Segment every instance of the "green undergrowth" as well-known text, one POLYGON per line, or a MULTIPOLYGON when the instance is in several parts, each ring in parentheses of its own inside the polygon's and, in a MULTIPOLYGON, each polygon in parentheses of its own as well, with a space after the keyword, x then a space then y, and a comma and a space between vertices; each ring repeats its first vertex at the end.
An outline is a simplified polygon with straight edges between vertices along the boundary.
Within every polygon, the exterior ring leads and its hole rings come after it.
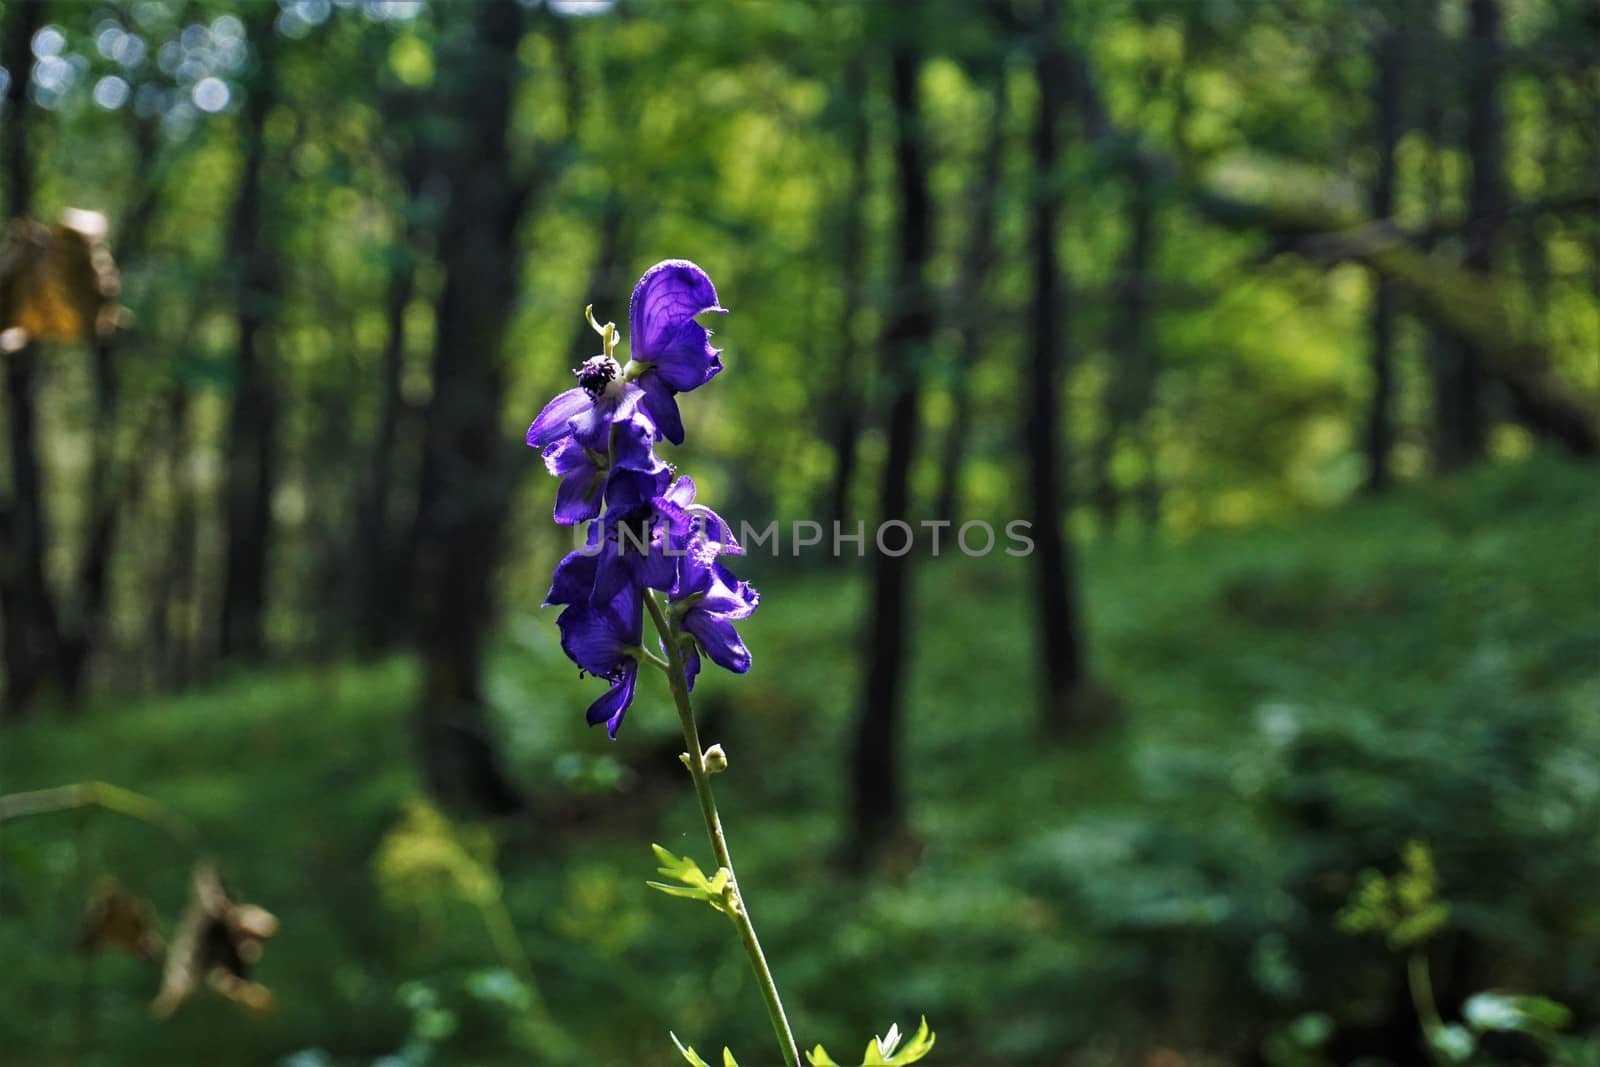
MULTIPOLYGON (((802 1044, 843 1047, 928 1016, 943 1064, 1121 1062, 1161 1046, 1239 1062, 1309 1012, 1356 1037, 1380 1026, 1405 976, 1384 944, 1339 932, 1334 917, 1363 869, 1393 869, 1408 840, 1428 843, 1451 911, 1439 964, 1443 998, 1501 984, 1564 999, 1593 1028, 1600 989, 1600 581, 1600 515, 1592 470, 1543 459, 1416 488, 1295 522, 1167 544, 1095 542, 1080 557, 1096 674, 1119 712, 1114 724, 1067 743, 1045 744, 1037 731, 1028 561, 950 556, 918 564, 903 760, 914 830, 863 879, 837 867, 861 644, 862 572, 787 571, 780 560, 751 560, 764 605, 745 630, 756 668, 742 679, 705 675, 696 698, 732 766, 715 781, 743 882, 802 1044)), ((133 958, 76 952, 86 900, 104 873, 154 902, 170 934, 196 853, 153 828, 111 813, 60 813, 7 824, 0 850, 0 1062, 34 1065, 535 1063, 522 994, 473 904, 448 887, 386 884, 375 857, 419 793, 409 719, 417 669, 403 660, 244 675, 203 691, 106 703, 76 719, 50 714, 0 735, 0 792, 100 779, 146 793, 191 820, 237 895, 273 910, 282 924, 256 971, 277 1005, 260 1018, 200 996, 165 1023, 147 1015, 157 975, 133 958)), ((737 942, 715 914, 648 891, 651 843, 708 862, 664 684, 647 680, 616 744, 581 723, 596 688, 561 658, 551 612, 508 617, 489 683, 503 749, 530 802, 527 812, 463 834, 492 872, 550 1014, 594 1063, 672 1063, 667 1031, 759 1064, 771 1034, 737 942)))

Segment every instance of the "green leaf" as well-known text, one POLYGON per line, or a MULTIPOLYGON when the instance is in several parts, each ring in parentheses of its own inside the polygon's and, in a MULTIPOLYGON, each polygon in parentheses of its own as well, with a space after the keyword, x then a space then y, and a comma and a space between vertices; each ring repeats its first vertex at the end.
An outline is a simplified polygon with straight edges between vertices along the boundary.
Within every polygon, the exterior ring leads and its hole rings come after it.
POLYGON ((669 1035, 683 1058, 693 1067, 711 1067, 690 1047, 686 1046, 677 1038, 675 1034, 669 1031, 669 1035))
POLYGON ((704 901, 717 911, 727 913, 724 895, 730 880, 730 872, 725 868, 719 867, 714 877, 708 878, 692 859, 678 857, 658 845, 651 844, 660 865, 658 870, 661 875, 680 884, 675 885, 664 882, 646 881, 648 886, 671 896, 704 901))
POLYGON ((723 1059, 724 1067, 739 1067, 729 1048, 725 1046, 723 1052, 723 1059))
POLYGON ((1572 1014, 1565 1006, 1543 997, 1508 994, 1496 992, 1481 992, 1470 997, 1463 1005, 1462 1012, 1467 1023, 1476 1031, 1520 1032, 1540 1037, 1550 1037, 1570 1023, 1572 1014))
MULTIPOLYGON (((901 1067, 918 1062, 932 1050, 936 1037, 929 1029, 924 1015, 915 1034, 901 1047, 902 1037, 897 1025, 893 1025, 884 1037, 875 1037, 866 1047, 862 1067, 901 1067)), ((806 1054, 810 1067, 840 1067, 820 1044, 806 1054)))

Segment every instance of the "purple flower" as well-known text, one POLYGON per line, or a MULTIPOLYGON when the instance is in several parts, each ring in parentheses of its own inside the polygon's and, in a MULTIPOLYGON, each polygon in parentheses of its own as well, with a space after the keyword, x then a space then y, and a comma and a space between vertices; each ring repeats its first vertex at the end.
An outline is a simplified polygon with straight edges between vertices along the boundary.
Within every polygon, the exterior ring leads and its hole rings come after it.
POLYGON ((562 393, 549 403, 528 431, 528 444, 542 447, 545 464, 551 474, 563 479, 557 493, 554 515, 556 523, 570 526, 599 516, 603 492, 613 471, 628 470, 654 474, 668 470, 653 451, 655 425, 642 406, 643 392, 639 387, 607 377, 616 362, 597 356, 578 369, 581 387, 562 393), (603 364, 585 378, 585 368, 603 364))
POLYGON ((614 439, 638 462, 641 447, 647 452, 656 437, 656 427, 644 404, 645 394, 640 387, 622 379, 621 369, 609 355, 599 355, 587 360, 573 372, 580 382, 578 386, 560 393, 547 404, 530 426, 526 439, 529 446, 542 449, 568 436, 574 437, 584 447, 601 454, 612 451, 614 439))
POLYGON ((698 388, 721 371, 720 350, 710 345, 710 332, 694 319, 705 312, 728 313, 719 304, 715 288, 706 273, 694 263, 684 260, 668 260, 649 268, 637 284, 630 299, 630 349, 633 361, 650 366, 637 380, 644 393, 644 404, 663 437, 674 444, 683 443, 683 429, 675 395, 698 388))
POLYGON ((684 553, 692 543, 710 543, 719 554, 742 555, 744 551, 733 535, 731 525, 708 506, 695 504, 696 486, 692 479, 685 475, 677 478, 661 492, 656 505, 668 520, 669 542, 674 553, 684 553))
MULTIPOLYGON (((557 620, 563 650, 580 669, 610 682, 608 690, 592 703, 585 716, 590 725, 605 723, 609 737, 614 738, 635 693, 638 665, 636 654, 642 638, 642 604, 640 590, 631 586, 623 589, 608 602, 597 604, 585 599, 570 603, 557 620)), ((579 562, 569 565, 572 555, 561 565, 568 570, 567 578, 579 585, 585 562, 592 568, 593 558, 574 554, 579 562)), ((560 585, 564 580, 559 567, 555 584, 560 585)), ((551 596, 553 602, 558 590, 553 586, 551 596)))
MULTIPOLYGON (((748 618, 759 605, 759 594, 754 587, 738 579, 718 561, 716 549, 708 544, 698 544, 681 560, 679 578, 669 598, 683 630, 694 637, 697 645, 715 664, 735 673, 744 673, 750 669, 751 657, 734 625, 735 621, 748 618)), ((693 670, 697 673, 699 665, 696 655, 693 670)))
POLYGON ((629 307, 633 359, 625 369, 612 357, 618 340, 614 324, 599 325, 588 310, 589 322, 602 337, 603 351, 573 371, 579 384, 551 399, 529 428, 526 443, 541 450, 548 471, 560 479, 554 512, 558 524, 573 525, 600 519, 589 527, 587 548, 568 554, 555 568, 545 604, 564 606, 558 622, 563 650, 581 671, 608 680, 608 689, 586 712, 590 724, 604 723, 613 739, 634 696, 641 650, 644 597, 666 591, 688 683, 692 688, 704 657, 739 674, 749 669, 750 655, 733 624, 754 612, 759 595, 718 561, 718 556, 742 554, 724 519, 697 501, 694 481, 674 474, 654 451, 658 438, 681 444, 683 429, 675 397, 703 385, 723 369, 719 354, 695 316, 709 312, 725 313, 705 272, 690 262, 674 259, 655 265, 638 281, 629 307))
POLYGON ((592 599, 597 602, 607 601, 629 586, 639 589, 670 590, 676 580, 676 560, 667 554, 669 526, 654 498, 623 507, 611 503, 604 517, 600 549, 596 557, 597 570, 592 599))

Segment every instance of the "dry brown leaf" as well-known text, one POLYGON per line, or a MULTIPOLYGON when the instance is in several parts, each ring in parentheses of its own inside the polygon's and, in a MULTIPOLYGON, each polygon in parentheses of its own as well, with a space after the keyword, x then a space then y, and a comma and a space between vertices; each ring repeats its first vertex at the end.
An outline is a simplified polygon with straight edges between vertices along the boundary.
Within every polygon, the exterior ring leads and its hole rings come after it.
POLYGON ((260 906, 236 903, 229 898, 214 866, 201 863, 192 874, 190 903, 179 924, 167 954, 160 991, 152 1004, 152 1013, 159 1019, 170 1017, 202 984, 249 1011, 267 1011, 272 1005, 272 992, 249 977, 249 968, 260 956, 261 942, 277 933, 278 920, 260 906))
POLYGON ((113 877, 101 878, 88 905, 79 950, 90 953, 108 950, 125 951, 144 959, 154 960, 160 956, 162 942, 156 927, 151 906, 147 900, 129 894, 113 877))
POLYGON ((117 302, 121 281, 107 242, 108 222, 102 213, 68 208, 63 211, 59 222, 51 227, 27 218, 12 219, 0 244, 0 351, 16 351, 31 341, 90 341, 114 332, 124 312, 117 302))

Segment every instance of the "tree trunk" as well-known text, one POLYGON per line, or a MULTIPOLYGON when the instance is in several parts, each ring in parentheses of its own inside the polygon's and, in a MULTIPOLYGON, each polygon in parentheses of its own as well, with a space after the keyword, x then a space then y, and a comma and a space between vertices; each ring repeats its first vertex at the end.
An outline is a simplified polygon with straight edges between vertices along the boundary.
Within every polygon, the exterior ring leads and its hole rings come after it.
MULTIPOLYGON (((35 415, 37 348, 31 344, 3 356, 11 482, 9 501, 0 501, 0 515, 7 527, 0 541, 0 610, 3 614, 5 683, 0 706, 8 716, 24 714, 45 678, 60 665, 61 642, 56 606, 48 583, 46 561, 49 539, 35 415)), ((22 217, 32 212, 33 162, 29 135, 32 109, 26 96, 33 64, 31 41, 42 20, 43 3, 14 3, 7 5, 3 47, 4 65, 12 74, 6 91, 4 172, 10 217, 22 217)))
POLYGON ((1035 602, 1038 624, 1039 709, 1041 724, 1049 733, 1064 734, 1082 726, 1087 666, 1085 643, 1078 614, 1076 580, 1071 550, 1061 523, 1066 501, 1058 413, 1062 406, 1060 363, 1069 310, 1056 248, 1062 218, 1061 155, 1058 142, 1061 106, 1068 92, 1067 62, 1057 37, 1061 30, 1057 0, 1043 0, 1035 68, 1039 94, 1032 144, 1035 183, 1030 222, 1034 290, 1031 311, 1032 346, 1023 442, 1029 465, 1031 536, 1035 543, 1035 602))
MULTIPOLYGON (((900 214, 893 316, 883 338, 885 379, 892 396, 888 419, 888 451, 881 484, 881 521, 908 521, 910 480, 918 427, 918 375, 933 333, 933 318, 926 273, 932 240, 933 220, 918 90, 920 58, 907 43, 897 44, 891 60, 892 93, 896 120, 896 157, 900 214)), ((899 732, 909 632, 910 552, 894 555, 879 550, 873 556, 867 668, 853 751, 851 826, 847 855, 853 866, 859 867, 885 842, 902 835, 906 826, 905 802, 900 781, 899 732)), ((890 548, 899 547, 894 533, 888 534, 890 548)))
POLYGON ((236 272, 235 313, 238 334, 233 403, 225 452, 225 555, 219 653, 224 657, 257 657, 263 649, 263 627, 272 521, 271 506, 277 471, 278 389, 272 364, 271 335, 279 284, 279 264, 264 211, 266 146, 265 127, 275 93, 276 33, 270 21, 256 21, 249 36, 258 49, 258 66, 250 85, 242 118, 245 146, 241 177, 233 206, 227 255, 236 272))
POLYGON ((1122 502, 1112 470, 1116 446, 1125 434, 1135 435, 1146 465, 1139 497, 1150 527, 1158 521, 1159 488, 1154 471, 1154 451, 1146 418, 1155 387, 1156 369, 1148 339, 1151 304, 1150 268, 1154 253, 1155 183, 1142 157, 1132 154, 1127 164, 1129 237, 1116 306, 1113 315, 1104 430, 1096 442, 1093 466, 1095 481, 1094 501, 1101 529, 1110 533, 1117 525, 1122 502))
MULTIPOLYGON (((1493 273, 1498 241, 1498 228, 1506 207, 1503 168, 1502 116, 1499 99, 1500 57, 1498 0, 1472 0, 1469 6, 1468 51, 1464 91, 1467 113, 1466 150, 1471 166, 1463 263, 1469 270, 1487 275, 1493 273)), ((1483 356, 1470 338, 1454 338, 1443 347, 1440 380, 1436 387, 1437 463, 1444 470, 1460 469, 1482 458, 1486 447, 1487 429, 1483 392, 1483 356)))
MULTIPOLYGON (((870 182, 870 126, 866 110, 867 77, 864 58, 856 54, 846 64, 841 98, 848 114, 849 183, 838 219, 841 291, 841 302, 834 390, 829 393, 824 416, 828 423, 834 461, 825 529, 854 528, 850 518, 850 498, 856 472, 858 443, 862 425, 862 396, 865 385, 853 329, 863 305, 865 204, 870 182)), ((843 556, 829 554, 828 559, 837 563, 843 556)))
MULTIPOLYGON (((91 459, 87 531, 63 628, 61 683, 67 705, 75 707, 86 693, 89 661, 105 639, 110 612, 111 568, 124 513, 142 485, 145 464, 138 456, 119 460, 117 453, 118 422, 122 417, 120 354, 127 349, 120 335, 97 337, 92 344, 93 417, 90 427, 91 459)), ((139 161, 133 182, 138 194, 116 231, 112 249, 126 262, 137 263, 143 259, 147 238, 163 192, 155 164, 159 138, 159 119, 141 119, 136 131, 135 146, 139 161)))
POLYGON ((406 411, 402 386, 406 355, 405 315, 416 291, 416 255, 413 249, 416 235, 411 227, 403 227, 401 239, 393 250, 385 302, 386 337, 380 361, 379 418, 369 453, 357 534, 358 600, 358 627, 364 647, 369 651, 385 649, 400 636, 410 592, 410 568, 399 565, 391 515, 399 430, 406 411))
POLYGON ((424 674, 417 714, 418 741, 427 786, 437 799, 450 805, 488 812, 514 810, 521 801, 499 766, 481 683, 485 641, 493 618, 492 578, 497 561, 509 487, 505 461, 511 449, 502 431, 501 407, 504 393, 503 336, 518 290, 521 257, 516 235, 526 193, 507 175, 508 131, 519 66, 520 8, 514 4, 481 3, 442 50, 441 73, 433 109, 447 138, 432 147, 440 174, 448 186, 448 204, 438 250, 444 281, 436 315, 432 399, 427 412, 417 514, 419 557, 419 642, 424 674))
POLYGON ((961 478, 966 440, 970 432, 973 404, 967 384, 971 369, 981 355, 989 316, 983 293, 995 256, 998 191, 1002 176, 1009 106, 1004 68, 994 73, 990 130, 966 200, 971 213, 971 225, 957 283, 948 305, 955 311, 958 337, 950 384, 954 408, 943 444, 934 516, 959 525, 961 478))
MULTIPOLYGON (((1397 308, 1394 284, 1377 272, 1372 273, 1373 297, 1370 315, 1372 388, 1364 440, 1367 465, 1364 489, 1370 493, 1382 493, 1391 482, 1390 457, 1394 442, 1393 411, 1394 378, 1393 341, 1397 308)), ((1374 220, 1388 220, 1393 214, 1396 167, 1396 151, 1402 127, 1401 102, 1405 58, 1399 29, 1390 27, 1381 30, 1375 46, 1374 133, 1378 156, 1370 203, 1374 220)))

